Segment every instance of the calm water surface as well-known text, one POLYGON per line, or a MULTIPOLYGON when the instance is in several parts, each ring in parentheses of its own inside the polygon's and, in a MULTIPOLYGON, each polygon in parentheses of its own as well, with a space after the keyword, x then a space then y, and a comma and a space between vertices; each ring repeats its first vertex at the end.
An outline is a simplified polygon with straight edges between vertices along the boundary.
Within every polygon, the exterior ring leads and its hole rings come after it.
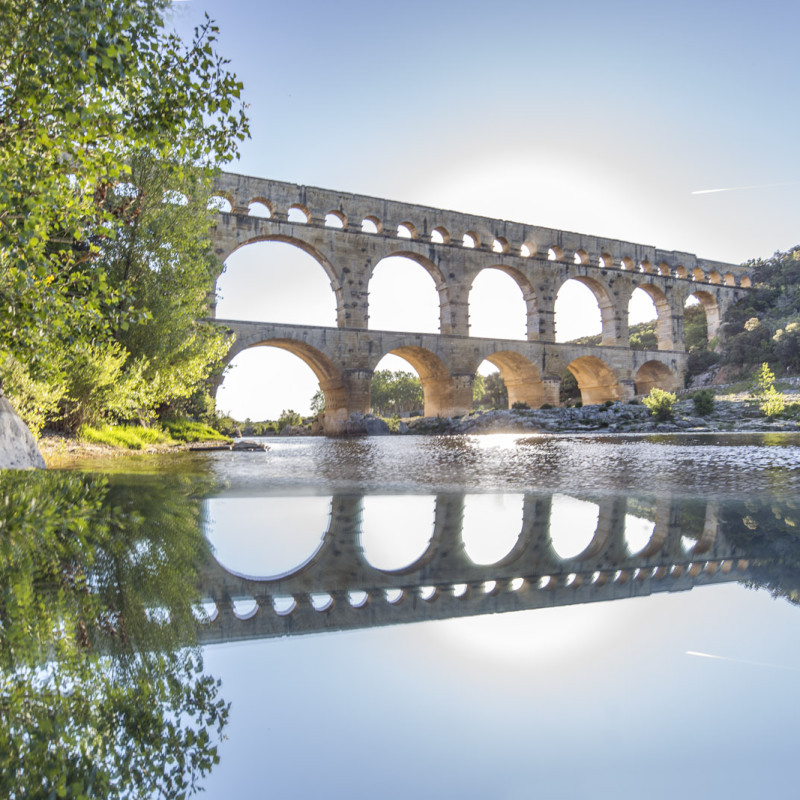
MULTIPOLYGON (((745 797, 791 793, 796 785, 794 746, 800 665, 797 598, 800 587, 800 436, 762 434, 742 436, 377 438, 350 440, 271 438, 269 454, 215 453, 180 459, 116 460, 100 505, 129 522, 135 544, 127 561, 103 539, 104 551, 116 553, 115 610, 122 592, 139 615, 128 624, 129 637, 173 649, 186 642, 190 603, 200 600, 205 620, 198 628, 206 675, 221 680, 220 694, 231 706, 217 765, 203 781, 207 797, 357 798, 454 797, 745 797)), ((103 464, 84 474, 61 473, 63 481, 98 482, 103 464)))

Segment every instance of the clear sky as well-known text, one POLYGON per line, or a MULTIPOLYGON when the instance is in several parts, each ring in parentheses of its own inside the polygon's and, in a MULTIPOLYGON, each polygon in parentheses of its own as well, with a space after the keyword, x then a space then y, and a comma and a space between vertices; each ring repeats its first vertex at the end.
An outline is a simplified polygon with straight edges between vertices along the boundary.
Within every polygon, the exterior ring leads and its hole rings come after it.
MULTIPOLYGON (((244 83, 252 133, 232 171, 634 241, 738 264, 800 243, 800 172, 797 31, 800 26, 800 4, 781 2, 640 2, 536 1, 367 3, 360 1, 282 3, 241 0, 192 0, 174 3, 174 24, 186 35, 206 11, 221 26, 218 48, 244 83)), ((328 325, 334 302, 321 268, 287 261, 286 253, 243 250, 230 259, 221 286, 220 315, 244 318, 247 301, 260 297, 257 319, 273 320, 279 311, 297 322, 328 325), (318 290, 319 298, 299 306, 295 299, 306 285, 318 290), (262 279, 263 292, 254 290, 253 277, 262 279)), ((240 417, 266 418, 289 406, 305 412, 316 381, 299 359, 268 347, 240 356, 220 392, 220 406, 240 417)), ((515 286, 498 273, 481 292, 487 309, 472 308, 473 333, 522 336, 500 330, 497 309, 519 329, 523 313, 509 314, 509 303, 522 304, 515 286)), ((430 329, 429 310, 392 322, 378 313, 382 292, 397 293, 396 266, 382 265, 370 290, 374 328, 430 329)), ((576 295, 556 309, 560 338, 586 332, 574 322, 595 319, 576 295)), ((424 293, 434 297, 432 281, 417 267, 424 293)), ((633 322, 649 313, 632 308, 633 322)))

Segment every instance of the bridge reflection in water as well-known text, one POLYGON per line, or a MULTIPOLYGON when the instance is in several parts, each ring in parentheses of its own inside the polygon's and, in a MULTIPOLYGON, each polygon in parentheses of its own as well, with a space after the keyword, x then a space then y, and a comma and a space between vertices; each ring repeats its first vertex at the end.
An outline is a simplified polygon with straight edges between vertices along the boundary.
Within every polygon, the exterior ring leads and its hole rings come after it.
MULTIPOLYGON (((522 495, 522 521, 517 540, 506 555, 489 565, 477 564, 468 556, 464 534, 472 495, 450 493, 435 495, 432 535, 425 551, 412 563, 397 569, 378 569, 371 563, 364 549, 362 511, 373 495, 341 494, 331 497, 329 522, 316 552, 296 568, 276 577, 260 577, 223 567, 219 561, 210 560, 201 572, 200 589, 209 621, 200 627, 199 640, 204 644, 397 624, 401 623, 605 601, 686 590, 701 585, 746 580, 750 569, 749 555, 739 544, 733 545, 722 530, 718 503, 671 496, 641 499, 614 494, 581 498, 597 505, 597 523, 587 547, 573 557, 561 558, 554 544, 561 533, 550 526, 563 496, 531 492, 522 495), (653 534, 634 554, 625 533, 633 517, 649 522, 653 534)), ((244 498, 230 497, 225 502, 235 504, 244 498)), ((265 521, 262 531, 267 536, 271 524, 265 521)), ((397 526, 398 519, 385 521, 388 526, 397 526)), ((208 533, 214 539, 213 522, 208 533)))

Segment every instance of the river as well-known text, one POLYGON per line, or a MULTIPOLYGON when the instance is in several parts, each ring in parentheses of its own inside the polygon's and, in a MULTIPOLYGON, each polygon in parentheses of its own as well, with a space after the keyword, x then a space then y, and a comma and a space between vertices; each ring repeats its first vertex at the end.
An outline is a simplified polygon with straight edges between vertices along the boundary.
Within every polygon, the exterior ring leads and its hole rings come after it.
MULTIPOLYGON (((29 729, 48 717, 41 698, 62 711, 62 731, 82 725, 135 754, 135 764, 168 774, 170 748, 203 757, 202 730, 219 743, 219 762, 202 779, 206 797, 356 798, 457 797, 463 798, 686 797, 746 797, 789 793, 795 781, 794 732, 798 705, 800 561, 800 434, 733 435, 385 437, 354 439, 268 438, 268 453, 205 453, 95 461, 41 477, 4 475, 5 510, 3 663, 8 682, 5 745, 30 766, 0 780, 7 794, 31 781, 39 755, 29 729), (160 675, 183 670, 184 660, 155 661, 154 653, 202 654, 201 679, 186 677, 184 694, 152 694, 166 716, 150 718, 143 745, 130 732, 147 726, 108 727, 110 699, 120 720, 143 713, 136 697, 160 675), (198 701, 231 709, 185 725, 180 736, 163 719, 190 719, 198 701), (70 695, 55 702, 46 676, 70 665, 70 695)), ((87 757, 110 775, 124 774, 117 754, 87 757)), ((75 764, 77 732, 58 751, 75 764)))

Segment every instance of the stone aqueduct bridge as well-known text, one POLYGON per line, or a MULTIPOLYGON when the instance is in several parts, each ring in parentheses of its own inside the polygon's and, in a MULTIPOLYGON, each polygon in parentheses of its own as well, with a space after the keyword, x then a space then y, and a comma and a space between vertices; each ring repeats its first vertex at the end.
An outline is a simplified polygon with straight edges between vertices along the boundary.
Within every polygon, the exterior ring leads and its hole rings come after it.
POLYGON ((703 526, 685 549, 682 538, 687 529, 684 501, 669 496, 656 499, 654 531, 647 545, 635 555, 629 554, 625 539, 626 497, 601 497, 595 535, 584 551, 573 558, 563 560, 554 552, 550 532, 551 496, 531 493, 524 498, 521 532, 516 544, 504 558, 490 566, 476 565, 466 555, 462 534, 465 495, 437 495, 433 533, 425 554, 406 568, 393 571, 378 570, 366 560, 360 541, 361 495, 333 496, 329 526, 315 555, 292 572, 272 579, 257 579, 233 574, 211 559, 200 580, 200 591, 212 608, 211 623, 200 627, 200 642, 207 643, 359 628, 618 599, 691 589, 695 586, 746 579, 749 564, 725 538, 719 528, 717 505, 708 502, 703 526))
POLYGON ((230 211, 220 211, 212 242, 221 263, 239 247, 262 240, 291 243, 314 257, 328 275, 336 303, 337 328, 219 320, 237 335, 227 361, 246 348, 263 345, 285 348, 303 359, 317 375, 326 400, 325 432, 338 433, 352 412, 365 413, 369 410, 369 386, 374 367, 389 352, 405 358, 418 371, 423 386, 426 416, 458 416, 472 408, 472 385, 477 368, 485 358, 498 367, 509 392, 509 403, 557 404, 561 378, 567 368, 576 376, 584 404, 629 399, 656 386, 670 390, 682 385, 686 364, 683 324, 684 303, 693 295, 706 311, 710 339, 715 335, 725 310, 743 296, 750 285, 750 276, 744 267, 699 259, 695 255, 603 238, 224 172, 217 179, 215 194, 230 203, 230 211), (432 276, 439 296, 440 334, 383 332, 369 329, 368 286, 374 267, 388 256, 404 256, 420 264, 432 276), (474 280, 483 269, 498 269, 511 276, 520 288, 527 310, 527 341, 470 338, 468 298, 474 280), (556 344, 554 304, 560 287, 571 278, 584 284, 595 294, 602 317, 602 344, 596 347, 556 344), (628 304, 635 289, 641 288, 653 299, 657 312, 658 350, 633 350, 629 347, 628 304), (268 217, 252 215, 254 203, 267 210, 268 217))

